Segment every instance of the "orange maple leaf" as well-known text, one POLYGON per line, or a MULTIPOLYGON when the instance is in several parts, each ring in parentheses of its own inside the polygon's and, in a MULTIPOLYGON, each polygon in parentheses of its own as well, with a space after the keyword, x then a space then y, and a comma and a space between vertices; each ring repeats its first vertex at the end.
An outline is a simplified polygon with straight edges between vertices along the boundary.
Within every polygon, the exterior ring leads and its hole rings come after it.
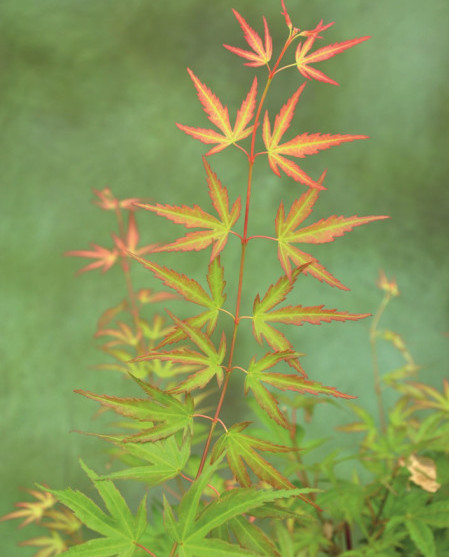
POLYGON ((280 176, 280 169, 295 180, 315 189, 325 189, 320 182, 315 181, 301 168, 285 156, 291 156, 301 158, 318 153, 319 151, 327 149, 345 142, 368 138, 363 135, 322 134, 318 133, 309 134, 304 133, 283 144, 279 144, 282 137, 290 125, 298 100, 305 87, 304 82, 282 108, 275 120, 273 132, 271 132, 271 127, 267 111, 265 115, 263 125, 263 140, 267 149, 268 160, 271 168, 276 175, 280 176))
POLYGON ((244 37, 248 44, 252 50, 252 52, 224 44, 224 47, 235 54, 250 61, 244 64, 253 67, 268 65, 272 55, 272 40, 269 31, 266 19, 263 16, 264 26, 264 42, 255 30, 251 28, 244 18, 235 10, 233 8, 233 12, 236 18, 239 22, 244 33, 244 37))
POLYGON ((313 79, 331 84, 338 85, 338 83, 319 70, 309 65, 311 64, 326 60, 356 45, 369 39, 370 37, 366 36, 338 43, 328 45, 317 50, 310 54, 308 54, 316 39, 323 38, 318 34, 333 25, 333 22, 324 26, 322 19, 315 29, 310 31, 304 31, 300 34, 307 37, 306 42, 298 44, 295 54, 296 64, 299 71, 306 79, 313 79))
POLYGON ((198 97, 209 119, 221 132, 221 134, 212 129, 197 128, 184 125, 177 123, 177 127, 186 133, 206 144, 217 144, 205 155, 212 155, 245 138, 252 132, 253 126, 248 126, 253 117, 255 107, 257 91, 257 79, 254 78, 251 88, 238 111, 235 123, 233 129, 231 126, 227 107, 223 105, 217 96, 203 83, 198 78, 189 68, 188 72, 198 93, 198 97))

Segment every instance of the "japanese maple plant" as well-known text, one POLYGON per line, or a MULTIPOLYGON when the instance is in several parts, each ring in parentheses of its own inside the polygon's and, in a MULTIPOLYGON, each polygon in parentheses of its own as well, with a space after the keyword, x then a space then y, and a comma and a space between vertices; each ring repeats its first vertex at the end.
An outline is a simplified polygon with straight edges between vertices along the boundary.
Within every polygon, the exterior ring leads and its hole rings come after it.
MULTIPOLYGON (((325 171, 318 177, 309 176, 297 160, 367 136, 302 132, 295 136, 289 128, 305 88, 337 83, 316 66, 370 38, 364 37, 319 46, 331 23, 304 30, 293 26, 284 1, 280 1, 287 32, 285 41, 274 55, 268 23, 263 18, 263 39, 235 9, 234 14, 243 31, 247 49, 223 45, 257 72, 232 124, 227 108, 191 68, 187 71, 212 128, 176 124, 180 130, 211 147, 202 159, 211 207, 151 203, 135 198, 117 200, 108 188, 95 192, 98 207, 116 214, 117 228, 112 249, 97 246, 67 254, 93 259, 82 271, 121 265, 125 279, 127 297, 101 316, 96 337, 107 339, 101 347, 115 361, 99 367, 122 371, 133 393, 126 397, 76 391, 121 416, 117 433, 94 434, 113 444, 115 457, 122 463, 118 470, 102 475, 81 464, 103 500, 105 510, 83 493, 71 489, 55 490, 42 485, 30 492, 37 501, 23 503, 2 519, 20 518, 43 525, 48 534, 22 543, 39 548, 36 556, 67 555, 90 557, 149 555, 160 557, 203 557, 253 555, 352 555, 353 547, 377 547, 375 555, 389 555, 410 543, 421 550, 429 530, 399 529, 400 519, 390 531, 389 545, 378 547, 386 530, 384 518, 388 508, 387 474, 398 480, 416 446, 402 451, 402 466, 393 461, 381 472, 370 469, 379 479, 358 495, 362 502, 355 512, 351 502, 331 516, 332 496, 348 501, 354 490, 334 478, 335 456, 321 463, 305 464, 304 455, 315 443, 304 443, 305 427, 298 422, 300 408, 308 420, 319 402, 355 397, 307 377, 299 353, 282 326, 361 320, 369 316, 315 305, 284 303, 288 295, 295 299, 294 288, 308 276, 338 289, 349 290, 315 258, 298 245, 328 243, 361 225, 387 218, 383 216, 331 216, 306 223, 326 186, 325 171), (281 178, 279 188, 295 186, 299 197, 287 208, 281 200, 276 211, 266 216, 267 235, 250 235, 251 203, 254 195, 264 195, 253 188, 253 169, 256 162, 264 166, 266 157, 271 171, 281 178), (231 146, 248 162, 246 189, 234 200, 213 169, 212 156, 231 146), (136 215, 149 218, 148 211, 192 230, 169 243, 140 246, 136 215), (243 295, 248 250, 259 250, 263 241, 265 258, 279 259, 279 278, 269 286, 250 283, 255 292, 243 295), (158 253, 202 251, 205 259, 202 283, 158 262, 158 253), (274 117, 265 108, 265 101, 278 73, 287 69, 299 73, 300 85, 274 117), (140 482, 144 494, 135 515, 115 485, 120 479, 140 482), (239 389, 251 420, 225 424, 223 409, 234 404, 229 391, 239 389), (137 289, 130 270, 135 263, 152 272, 148 280, 169 289, 137 289), (241 248, 238 268, 226 269, 220 257, 230 242, 241 248), (161 313, 160 302, 170 306, 172 299, 185 300, 193 312, 181 318, 168 308, 161 313), (239 360, 239 343, 263 345, 248 362, 239 360)), ((379 430, 356 405, 351 406, 365 423, 347 426, 348 431, 369 431, 371 441, 387 432, 378 374, 375 386, 382 418, 379 430)), ((398 290, 384 276, 380 284, 390 299, 398 290)), ((400 391, 406 399, 399 408, 404 413, 417 390, 410 392, 400 391)), ((417 370, 409 357, 402 379, 417 370)), ((371 330, 374 347, 379 313, 371 330)), ((425 497, 437 490, 420 488, 425 497)), ((376 451, 368 441, 364 451, 376 451)), ((414 404, 413 412, 427 407, 414 404)))

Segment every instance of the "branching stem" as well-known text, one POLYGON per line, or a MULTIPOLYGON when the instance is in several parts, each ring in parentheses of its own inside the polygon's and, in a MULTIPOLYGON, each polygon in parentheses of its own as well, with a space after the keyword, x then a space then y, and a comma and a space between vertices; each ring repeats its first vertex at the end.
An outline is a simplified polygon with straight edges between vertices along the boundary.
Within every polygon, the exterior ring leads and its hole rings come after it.
POLYGON ((265 239, 272 240, 277 242, 278 241, 277 238, 272 237, 263 235, 255 235, 247 238, 248 241, 254 239, 265 239))
MULTIPOLYGON (((198 417, 210 420, 210 421, 214 421, 214 419, 209 416, 201 414, 193 414, 193 417, 198 417)), ((226 432, 228 432, 228 430, 226 426, 223 421, 219 418, 218 417, 216 421, 220 423, 226 432)))
POLYGON ((274 75, 278 66, 288 47, 292 41, 292 37, 289 36, 272 70, 269 70, 269 75, 260 99, 255 117, 251 141, 251 146, 248 161, 249 166, 248 171, 247 189, 243 233, 241 240, 242 247, 241 252, 239 275, 234 325, 229 354, 228 364, 219 400, 214 417, 203 452, 196 478, 200 476, 203 470, 207 457, 211 443, 213 434, 220 414, 228 386, 233 367, 233 359, 239 323, 240 323, 240 312, 244 269, 247 243, 248 245, 248 226, 251 195, 253 168, 255 160, 255 148, 256 132, 259 125, 262 108, 274 75))
POLYGON ((136 546, 143 550, 147 553, 153 557, 157 557, 154 553, 149 550, 149 549, 137 542, 134 542, 136 546))
MULTIPOLYGON (((220 494, 217 489, 212 486, 211 484, 207 484, 207 487, 214 491, 218 498, 220 497, 220 494)), ((182 473, 180 473, 180 476, 190 483, 192 483, 195 481, 182 473)))

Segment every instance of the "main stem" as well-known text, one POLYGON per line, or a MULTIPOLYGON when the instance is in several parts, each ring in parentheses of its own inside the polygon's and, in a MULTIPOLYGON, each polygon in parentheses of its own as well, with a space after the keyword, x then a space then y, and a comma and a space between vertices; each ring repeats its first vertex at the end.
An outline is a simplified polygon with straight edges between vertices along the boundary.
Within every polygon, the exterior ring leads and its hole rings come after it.
POLYGON ((203 452, 196 478, 200 476, 203 470, 211 443, 213 434, 220 414, 228 387, 233 365, 233 359, 238 329, 240 321, 240 312, 243 280, 246 252, 248 241, 248 230, 249 210, 251 197, 252 177, 255 158, 255 145, 256 133, 260 120, 261 110, 276 70, 285 52, 294 38, 290 35, 283 48, 273 69, 269 70, 269 75, 257 109, 252 135, 250 152, 248 156, 249 166, 248 173, 247 188, 243 234, 241 238, 241 253, 236 305, 234 323, 228 363, 220 396, 203 452))

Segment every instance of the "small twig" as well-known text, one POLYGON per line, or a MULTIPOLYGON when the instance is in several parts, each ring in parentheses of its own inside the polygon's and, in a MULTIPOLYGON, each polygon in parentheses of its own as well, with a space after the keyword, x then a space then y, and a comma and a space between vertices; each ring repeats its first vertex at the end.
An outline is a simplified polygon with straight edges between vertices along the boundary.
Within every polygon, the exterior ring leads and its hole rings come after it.
MULTIPOLYGON (((210 420, 210 421, 214 422, 214 419, 209 416, 201 414, 193 414, 192 418, 193 417, 198 417, 210 420)), ((228 430, 226 426, 223 421, 219 418, 217 418, 216 421, 220 423, 226 432, 228 432, 228 430)))
POLYGON ((144 546, 138 543, 139 542, 134 542, 135 545, 143 550, 150 555, 154 557, 157 557, 154 553, 144 546))
POLYGON ((346 548, 347 550, 351 550, 352 548, 352 541, 351 530, 349 524, 345 521, 344 525, 344 529, 346 548))
MULTIPOLYGON (((215 492, 218 498, 220 497, 220 494, 217 489, 212 486, 211 484, 207 484, 207 486, 215 492)), ((182 473, 180 473, 180 476, 191 483, 192 483, 194 482, 195 481, 182 473)))

